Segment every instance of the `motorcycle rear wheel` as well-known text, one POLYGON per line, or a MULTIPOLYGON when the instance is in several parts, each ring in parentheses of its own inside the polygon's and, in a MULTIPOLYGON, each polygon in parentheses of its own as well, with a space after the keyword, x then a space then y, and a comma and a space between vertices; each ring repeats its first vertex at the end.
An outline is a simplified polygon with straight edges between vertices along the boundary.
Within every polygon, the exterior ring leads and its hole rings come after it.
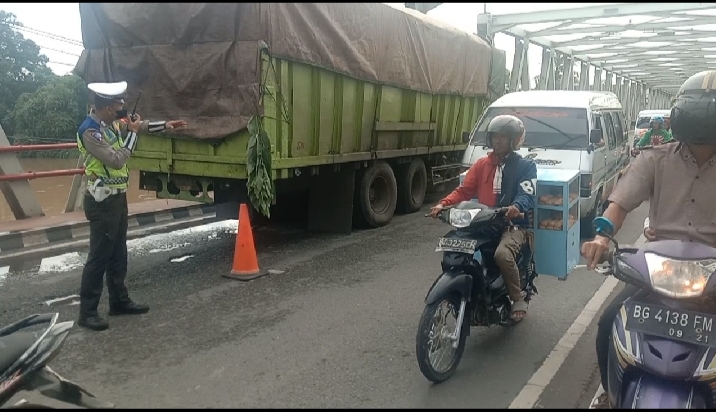
MULTIPOLYGON (((467 332, 469 314, 465 314, 460 335, 457 339, 459 344, 453 351, 447 367, 437 371, 431 360, 431 330, 433 339, 436 334, 433 327, 439 310, 447 303, 451 306, 450 314, 454 316, 455 322, 457 328, 457 317, 460 306, 460 297, 454 296, 447 296, 437 302, 427 305, 422 314, 419 325, 416 338, 416 353, 418 365, 423 375, 432 382, 437 384, 445 381, 453 375, 462 357, 465 347, 467 332)), ((441 340, 443 344, 453 345, 453 341, 448 338, 441 340)), ((436 332, 443 336, 444 332, 442 329, 436 332)))

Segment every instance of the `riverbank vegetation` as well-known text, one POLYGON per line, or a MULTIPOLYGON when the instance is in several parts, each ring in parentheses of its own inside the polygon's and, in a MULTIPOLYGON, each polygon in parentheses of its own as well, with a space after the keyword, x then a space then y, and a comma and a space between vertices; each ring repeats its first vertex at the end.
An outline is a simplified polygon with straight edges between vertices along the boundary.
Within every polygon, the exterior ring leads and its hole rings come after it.
MULTIPOLYGON (((55 75, 47 65, 49 59, 40 53, 40 48, 31 40, 25 38, 15 27, 23 27, 14 14, 0 10, 0 123, 11 144, 44 144, 76 142, 76 129, 86 115, 89 96, 85 82, 74 73, 63 76, 55 75)), ((29 157, 72 158, 80 155, 76 149, 18 153, 19 157, 29 157)))

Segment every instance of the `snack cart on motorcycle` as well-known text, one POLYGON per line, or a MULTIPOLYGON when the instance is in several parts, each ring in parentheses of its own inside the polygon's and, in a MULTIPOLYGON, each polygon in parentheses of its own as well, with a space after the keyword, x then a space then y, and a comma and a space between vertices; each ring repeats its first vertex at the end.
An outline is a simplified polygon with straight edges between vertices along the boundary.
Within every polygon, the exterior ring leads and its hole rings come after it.
MULTIPOLYGON (((540 275, 554 276, 561 280, 565 280, 569 274, 577 265, 580 259, 580 229, 579 182, 580 172, 576 170, 538 168, 537 172, 536 193, 536 200, 531 221, 532 245, 536 267, 536 272, 540 275)), ((461 184, 467 172, 460 175, 461 184)))
MULTIPOLYGON (((451 226, 451 230, 439 239, 435 251, 442 253, 440 274, 428 291, 416 338, 416 356, 421 371, 426 378, 436 383, 449 379, 455 371, 464 351, 466 339, 472 327, 488 327, 495 325, 509 327, 518 322, 510 318, 512 303, 499 268, 495 263, 494 256, 500 236, 504 230, 514 230, 512 224, 504 219, 507 208, 487 206, 479 203, 479 199, 472 199, 442 210, 437 216, 440 221, 451 226), (447 324, 448 313, 456 319, 454 328, 447 324)), ((533 281, 538 274, 550 275, 564 280, 578 263, 580 250, 579 199, 579 170, 538 169, 536 185, 536 202, 533 210, 528 213, 530 222, 528 240, 517 254, 515 259, 520 276, 521 292, 527 304, 538 291, 533 281)))

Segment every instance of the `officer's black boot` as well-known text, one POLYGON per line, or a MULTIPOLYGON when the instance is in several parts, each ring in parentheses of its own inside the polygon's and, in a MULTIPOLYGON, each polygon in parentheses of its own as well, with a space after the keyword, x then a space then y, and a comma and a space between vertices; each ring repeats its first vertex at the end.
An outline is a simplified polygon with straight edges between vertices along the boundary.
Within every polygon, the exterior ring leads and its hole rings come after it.
POLYGON ((127 315, 131 315, 144 314, 148 312, 150 308, 146 305, 139 304, 131 301, 127 302, 124 302, 115 306, 111 306, 109 312, 109 316, 127 315))
POLYGON ((103 319, 98 315, 80 315, 78 322, 77 321, 78 325, 95 331, 102 331, 108 329, 109 325, 108 322, 103 319))

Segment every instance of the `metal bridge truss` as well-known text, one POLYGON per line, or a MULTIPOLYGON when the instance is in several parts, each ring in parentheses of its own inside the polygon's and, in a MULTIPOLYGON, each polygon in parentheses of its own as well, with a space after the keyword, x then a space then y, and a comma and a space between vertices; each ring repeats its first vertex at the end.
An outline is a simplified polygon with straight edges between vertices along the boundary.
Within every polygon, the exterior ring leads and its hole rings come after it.
POLYGON ((493 44, 494 34, 500 32, 515 37, 515 54, 508 90, 605 90, 614 92, 623 104, 627 119, 634 121, 640 109, 668 109, 672 98, 685 79, 698 72, 716 68, 716 3, 622 3, 616 5, 579 8, 505 15, 479 14, 478 19, 478 34, 493 44), (536 82, 529 75, 528 52, 530 45, 542 46, 541 72, 536 82), (626 25, 606 24, 598 20, 631 17, 626 25), (550 27, 529 31, 516 26, 541 24, 552 23, 550 27), (714 47, 709 49, 709 40, 714 47))

